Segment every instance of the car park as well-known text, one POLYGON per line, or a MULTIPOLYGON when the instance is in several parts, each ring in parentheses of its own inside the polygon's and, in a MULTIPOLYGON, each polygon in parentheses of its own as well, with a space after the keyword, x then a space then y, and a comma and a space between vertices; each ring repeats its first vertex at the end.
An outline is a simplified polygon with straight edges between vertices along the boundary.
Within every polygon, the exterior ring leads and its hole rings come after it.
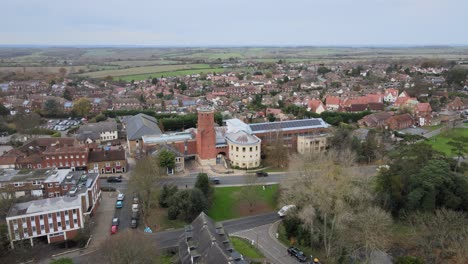
POLYGON ((283 206, 278 212, 278 215, 281 217, 283 217, 287 215, 288 211, 289 211, 297 206, 294 205, 287 205, 283 206))
POLYGON ((123 208, 123 201, 117 201, 116 204, 116 208, 119 209, 123 208))
POLYGON ((217 185, 220 184, 220 179, 216 177, 212 178, 210 178, 210 180, 212 183, 217 185))
POLYGON ((304 253, 297 248, 295 247, 291 247, 287 249, 287 251, 289 255, 294 257, 300 262, 306 262, 307 260, 307 258, 304 253))
POLYGON ((268 173, 263 171, 259 171, 261 172, 256 172, 256 176, 259 177, 267 177, 268 175, 268 173))
POLYGON ((122 193, 119 193, 117 197, 117 201, 123 201, 125 197, 126 196, 122 193))

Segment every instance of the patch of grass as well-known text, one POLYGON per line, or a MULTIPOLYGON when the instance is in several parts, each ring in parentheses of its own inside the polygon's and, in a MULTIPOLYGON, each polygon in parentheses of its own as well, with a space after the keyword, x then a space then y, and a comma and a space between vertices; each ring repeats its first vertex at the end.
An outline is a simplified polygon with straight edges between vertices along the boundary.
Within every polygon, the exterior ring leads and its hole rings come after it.
POLYGON ((172 256, 167 255, 163 255, 159 257, 159 261, 156 263, 165 264, 169 264, 173 263, 172 260, 172 256))
POLYGON ((255 259, 264 258, 264 256, 256 247, 252 246, 249 242, 244 239, 237 237, 230 236, 230 240, 235 250, 239 252, 241 254, 246 257, 255 259))
POLYGON ((450 145, 447 144, 453 139, 453 138, 462 136, 467 137, 468 137, 468 129, 466 128, 456 128, 446 132, 442 132, 438 135, 427 140, 426 142, 431 145, 434 149, 444 153, 449 156, 452 157, 456 155, 452 150, 450 145))
POLYGON ((158 78, 162 76, 166 77, 181 76, 197 74, 206 73, 211 73, 216 72, 216 73, 228 71, 232 70, 233 69, 223 68, 200 68, 198 69, 180 70, 172 71, 160 72, 156 72, 145 74, 130 75, 114 77, 113 79, 116 80, 122 80, 127 81, 136 80, 134 81, 149 79, 154 77, 158 78))
MULTIPOLYGON (((215 188, 212 206, 211 207, 208 212, 208 215, 216 221, 221 221, 241 217, 240 212, 237 211, 239 205, 242 201, 239 200, 238 194, 243 186, 237 186, 235 187, 225 187, 215 188)), ((262 186, 256 186, 256 190, 258 193, 258 201, 263 202, 267 205, 269 210, 274 211, 277 207, 277 203, 276 199, 278 190, 278 185, 270 185, 263 190, 262 186)))
POLYGON ((147 74, 145 75, 163 72, 169 72, 181 70, 198 69, 204 69, 209 68, 209 64, 181 64, 179 65, 162 65, 152 66, 134 67, 123 69, 107 70, 88 72, 79 75, 83 76, 87 76, 93 78, 104 78, 108 76, 117 77, 122 77, 130 75, 138 75, 147 74))
MULTIPOLYGON (((169 220, 167 214, 167 209, 165 208, 154 208, 152 209, 151 209, 150 213, 146 220, 146 224, 151 228, 153 232, 158 231, 181 228, 188 224, 181 220, 169 220)), ((140 223, 139 228, 144 229, 145 227, 144 221, 143 223, 140 218, 140 223)))
POLYGON ((269 167, 270 168, 265 168, 263 171, 271 173, 269 172, 283 172, 287 171, 287 168, 283 168, 269 167))
POLYGON ((442 125, 437 125, 433 126, 427 126, 421 127, 424 129, 429 131, 433 131, 442 127, 442 125))

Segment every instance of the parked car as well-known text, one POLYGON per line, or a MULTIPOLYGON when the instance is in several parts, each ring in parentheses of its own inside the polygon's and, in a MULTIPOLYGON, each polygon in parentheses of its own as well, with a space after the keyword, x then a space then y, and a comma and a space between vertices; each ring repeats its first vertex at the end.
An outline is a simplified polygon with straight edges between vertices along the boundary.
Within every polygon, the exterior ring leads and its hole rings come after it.
POLYGON ((256 176, 259 177, 267 177, 268 175, 268 173, 266 172, 262 171, 260 172, 256 172, 256 176))
POLYGON ((220 179, 216 177, 212 178, 210 178, 210 179, 212 183, 217 185, 220 184, 220 179))
POLYGON ((139 212, 139 205, 137 204, 132 204, 132 212, 139 212))
POLYGON ((111 176, 107 178, 107 182, 122 182, 122 176, 114 177, 116 176, 111 176))
POLYGON ((117 199, 119 201, 123 201, 125 196, 124 194, 120 193, 119 192, 117 199))
POLYGON ((137 228, 138 226, 138 219, 132 219, 131 222, 131 228, 137 228))
POLYGON ((114 218, 113 217, 112 222, 113 227, 114 225, 118 226, 120 222, 119 218, 114 218))
POLYGON ((139 197, 136 195, 134 195, 133 198, 133 204, 139 204, 139 197))
POLYGON ((287 251, 289 255, 294 257, 300 262, 306 262, 307 258, 302 251, 301 252, 298 248, 292 247, 291 247, 287 249, 287 251))
POLYGON ((283 217, 287 215, 288 211, 296 207, 295 205, 287 205, 283 206, 278 212, 278 215, 281 217, 283 217))
POLYGON ((116 207, 117 209, 121 209, 123 206, 123 201, 117 201, 116 203, 116 207))
POLYGON ((132 211, 132 217, 130 218, 135 219, 139 219, 139 212, 137 211, 132 211))
POLYGON ((113 225, 111 228, 111 235, 114 234, 116 234, 118 230, 118 226, 113 225))

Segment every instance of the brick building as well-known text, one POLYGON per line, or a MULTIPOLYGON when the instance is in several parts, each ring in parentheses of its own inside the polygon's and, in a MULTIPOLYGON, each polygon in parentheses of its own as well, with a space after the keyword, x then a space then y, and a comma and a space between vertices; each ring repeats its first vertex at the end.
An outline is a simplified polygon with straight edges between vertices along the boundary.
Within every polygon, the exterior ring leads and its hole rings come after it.
POLYGON ((33 244, 33 238, 46 237, 49 244, 74 238, 78 232, 95 212, 100 202, 101 194, 99 179, 99 174, 94 173, 74 172, 70 170, 57 170, 44 181, 44 187, 46 192, 50 198, 15 204, 10 209, 7 215, 6 220, 12 249, 15 241, 29 239, 32 246, 33 244))
POLYGON ((88 171, 98 173, 104 174, 111 173, 125 173, 127 170, 127 163, 125 151, 122 147, 122 149, 110 150, 94 150, 89 152, 88 161, 88 171))

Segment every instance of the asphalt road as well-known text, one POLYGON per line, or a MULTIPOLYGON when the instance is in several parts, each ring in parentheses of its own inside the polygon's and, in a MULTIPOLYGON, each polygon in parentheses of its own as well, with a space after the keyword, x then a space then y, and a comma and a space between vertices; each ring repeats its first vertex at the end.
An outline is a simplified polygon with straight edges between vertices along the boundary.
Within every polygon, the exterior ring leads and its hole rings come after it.
MULTIPOLYGON (((273 223, 280 219, 277 212, 272 212, 268 213, 259 215, 241 218, 224 221, 222 223, 225 229, 229 233, 233 233, 254 228, 260 226, 273 223)), ((183 229, 178 229, 178 230, 159 232, 151 234, 145 234, 153 238, 157 248, 162 249, 177 246, 179 238, 183 233, 183 229)))

